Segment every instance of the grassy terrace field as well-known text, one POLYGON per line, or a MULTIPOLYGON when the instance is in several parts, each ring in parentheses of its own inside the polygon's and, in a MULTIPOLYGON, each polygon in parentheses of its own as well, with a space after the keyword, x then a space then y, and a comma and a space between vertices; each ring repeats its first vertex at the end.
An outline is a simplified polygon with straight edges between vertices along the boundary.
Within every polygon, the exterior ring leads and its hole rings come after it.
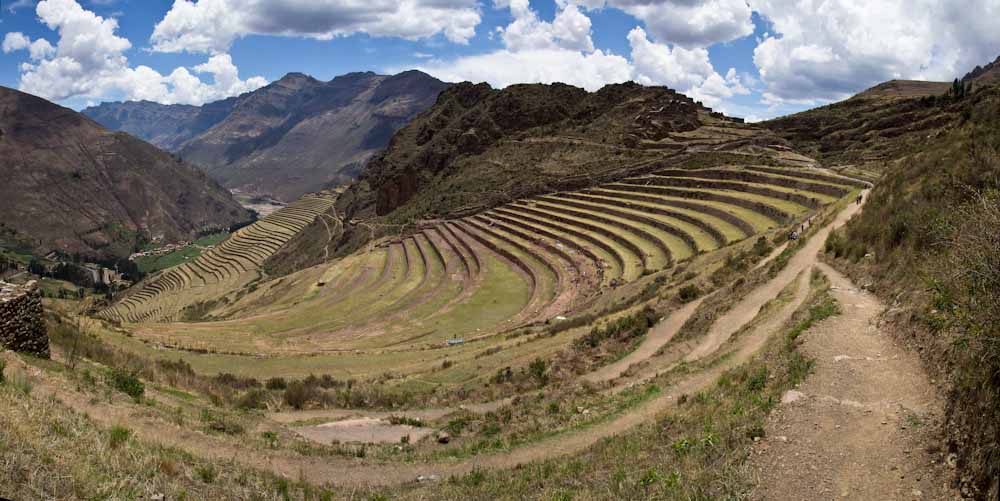
POLYGON ((223 241, 229 236, 228 233, 218 233, 199 238, 184 248, 166 254, 137 257, 135 261, 140 270, 145 273, 152 273, 178 265, 195 258, 201 254, 205 248, 217 245, 223 241))
POLYGON ((244 374, 262 377, 327 373, 343 378, 388 378, 402 387, 431 388, 438 384, 459 387, 482 383, 504 367, 559 351, 588 330, 577 327, 543 339, 525 336, 567 318, 596 313, 637 295, 655 278, 669 287, 684 282, 679 270, 691 269, 687 275, 706 277, 730 254, 749 247, 760 233, 783 239, 776 231, 797 224, 822 207, 853 192, 864 184, 820 170, 770 167, 715 167, 699 169, 667 170, 578 191, 558 193, 517 201, 471 217, 428 225, 407 236, 383 240, 358 253, 274 280, 260 279, 257 266, 330 203, 322 198, 303 199, 243 230, 202 257, 159 275, 102 315, 120 321, 132 337, 109 331, 113 343, 130 351, 183 357, 199 372, 244 374), (201 321, 186 321, 193 309, 201 321), (222 289, 239 289, 239 293, 221 294, 222 289))
POLYGON ((304 197, 295 203, 235 233, 210 250, 151 277, 135 288, 130 295, 100 314, 103 318, 124 322, 158 321, 183 318, 185 309, 202 307, 206 301, 214 301, 226 291, 237 289, 259 278, 258 270, 263 261, 321 213, 332 207, 333 197, 321 194, 304 197))

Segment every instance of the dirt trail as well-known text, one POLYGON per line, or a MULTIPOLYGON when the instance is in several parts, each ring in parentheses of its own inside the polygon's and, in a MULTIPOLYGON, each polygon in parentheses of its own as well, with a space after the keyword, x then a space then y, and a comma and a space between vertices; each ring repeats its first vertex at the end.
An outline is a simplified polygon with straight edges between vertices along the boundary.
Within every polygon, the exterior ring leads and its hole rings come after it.
MULTIPOLYGON (((601 440, 627 431, 674 406, 677 395, 694 393, 714 383, 723 372, 749 360, 784 323, 808 294, 808 269, 816 263, 817 253, 831 228, 843 223, 860 208, 853 204, 838 215, 835 221, 816 235, 794 257, 783 272, 750 296, 766 295, 760 305, 776 296, 799 277, 793 300, 737 338, 731 336, 756 316, 760 306, 748 299, 719 319, 726 327, 712 330, 718 334, 700 345, 701 356, 691 360, 701 363, 725 344, 730 354, 704 369, 681 378, 661 395, 638 406, 627 413, 580 431, 564 433, 520 447, 506 453, 470 457, 462 460, 419 464, 376 464, 360 459, 303 457, 284 452, 251 451, 204 434, 183 429, 141 416, 141 409, 133 409, 131 404, 109 406, 91 403, 88 398, 59 384, 46 385, 46 393, 55 394, 69 406, 86 413, 105 425, 127 422, 141 439, 187 450, 195 455, 222 460, 233 460, 251 467, 271 470, 284 475, 317 483, 333 482, 337 485, 389 485, 413 481, 419 474, 445 476, 465 473, 478 468, 511 468, 524 463, 577 453, 601 440), (746 318, 743 324, 736 325, 740 318, 746 318)), ((657 335, 663 337, 669 335, 665 331, 657 335)))
POLYGON ((823 321, 802 335, 801 351, 815 360, 814 372, 795 390, 787 392, 778 411, 772 415, 766 427, 766 438, 755 447, 753 469, 760 482, 752 498, 766 500, 828 499, 835 498, 864 500, 955 499, 958 495, 946 486, 949 473, 940 452, 935 449, 934 424, 941 419, 943 403, 921 367, 917 355, 897 346, 876 324, 884 305, 872 295, 858 289, 845 277, 828 266, 819 265, 832 281, 832 294, 841 305, 842 314, 823 321))
POLYGON ((735 305, 723 316, 714 323, 702 342, 685 356, 684 360, 690 362, 704 357, 714 352, 734 334, 755 317, 766 303, 772 300, 800 273, 815 263, 820 249, 825 243, 830 232, 846 223, 862 207, 852 202, 837 215, 833 222, 820 230, 800 249, 794 254, 785 267, 772 279, 755 290, 735 305))
POLYGON ((637 348, 619 360, 582 376, 583 379, 594 383, 606 382, 617 378, 632 365, 650 359, 663 346, 667 344, 680 330, 685 323, 708 296, 703 297, 691 302, 672 312, 650 329, 646 336, 637 348))

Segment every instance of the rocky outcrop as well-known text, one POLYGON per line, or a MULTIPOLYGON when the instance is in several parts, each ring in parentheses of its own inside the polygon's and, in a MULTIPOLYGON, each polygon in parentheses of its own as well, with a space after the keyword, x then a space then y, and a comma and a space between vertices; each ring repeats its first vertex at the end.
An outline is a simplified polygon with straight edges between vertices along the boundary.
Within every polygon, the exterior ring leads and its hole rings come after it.
POLYGON ((35 282, 33 281, 24 286, 15 286, 0 281, 0 349, 6 349, 26 353, 45 358, 49 358, 49 341, 44 320, 41 298, 35 282))
POLYGON ((669 139, 669 135, 693 130, 712 120, 732 125, 738 123, 667 87, 648 87, 632 82, 610 85, 594 92, 564 84, 520 84, 497 90, 484 83, 462 83, 453 85, 441 93, 435 105, 398 132, 385 150, 374 157, 361 176, 374 198, 371 204, 379 217, 409 204, 417 217, 435 217, 455 214, 467 208, 474 211, 518 197, 573 185, 590 186, 599 178, 681 152, 685 146, 669 139), (425 200, 415 200, 421 194, 429 194, 425 200))

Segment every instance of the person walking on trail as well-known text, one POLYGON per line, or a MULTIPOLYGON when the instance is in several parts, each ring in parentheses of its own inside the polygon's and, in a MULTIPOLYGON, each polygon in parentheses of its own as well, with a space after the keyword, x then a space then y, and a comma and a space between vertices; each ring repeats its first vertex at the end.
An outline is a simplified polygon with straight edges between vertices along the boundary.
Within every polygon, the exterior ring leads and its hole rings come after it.
POLYGON ((863 198, 863 194, 861 194, 859 193, 857 198, 856 201, 859 206, 862 202, 863 198))

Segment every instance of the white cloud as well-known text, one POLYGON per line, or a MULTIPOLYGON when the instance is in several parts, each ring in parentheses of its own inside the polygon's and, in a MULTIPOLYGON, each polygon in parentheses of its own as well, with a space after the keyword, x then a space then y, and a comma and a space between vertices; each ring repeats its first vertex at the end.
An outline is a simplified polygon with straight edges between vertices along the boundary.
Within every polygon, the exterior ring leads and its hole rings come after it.
POLYGON ((163 75, 147 66, 130 67, 124 52, 132 47, 127 39, 115 35, 118 26, 116 19, 106 19, 84 9, 74 0, 44 0, 37 5, 36 12, 41 21, 60 35, 55 47, 42 38, 31 43, 21 34, 7 34, 3 46, 4 52, 28 49, 32 61, 21 64, 20 90, 54 100, 64 100, 72 98, 104 98, 145 99, 166 103, 182 103, 199 104, 259 88, 267 83, 261 76, 240 81, 237 69, 228 54, 219 54, 209 58, 207 62, 192 69, 196 72, 212 75, 212 83, 205 83, 184 68, 177 68, 168 75, 163 75))
POLYGON ((751 93, 733 68, 723 77, 716 72, 710 62, 707 49, 685 47, 651 42, 644 29, 636 27, 627 36, 631 47, 631 61, 621 56, 594 49, 590 36, 591 20, 579 10, 576 3, 562 3, 552 22, 541 21, 525 0, 497 0, 495 6, 509 8, 514 19, 511 24, 498 30, 505 45, 505 49, 485 54, 462 57, 449 61, 433 60, 419 68, 447 81, 485 81, 496 87, 504 87, 512 84, 532 82, 546 83, 561 82, 582 87, 592 91, 608 84, 634 80, 646 85, 665 85, 685 93, 709 106, 724 108, 724 99, 751 93))
POLYGON ((541 21, 526 0, 493 0, 497 8, 509 8, 514 19, 509 25, 495 29, 504 43, 504 49, 484 54, 461 57, 450 61, 432 60, 418 68, 446 81, 462 81, 487 82, 496 87, 504 87, 518 83, 546 83, 561 82, 595 90, 609 83, 628 81, 632 78, 632 70, 628 60, 621 56, 595 49, 591 37, 591 20, 574 5, 565 5, 558 10, 552 22, 541 21))
POLYGON ((413 40, 427 38, 441 34, 454 43, 465 43, 474 36, 480 17, 476 0, 190 0, 175 0, 173 6, 155 27, 151 39, 154 50, 165 52, 226 52, 235 39, 251 34, 289 36, 327 39, 359 33, 377 37, 396 37, 413 40))
POLYGON ((645 85, 664 85, 680 91, 695 99, 700 100, 710 107, 718 107, 723 104, 723 100, 737 95, 750 93, 734 69, 730 69, 724 78, 718 74, 710 63, 707 49, 701 48, 686 49, 682 47, 650 42, 644 29, 636 27, 629 33, 628 38, 631 48, 632 61, 637 81, 645 85))
POLYGON ((629 81, 632 77, 631 67, 625 58, 597 50, 588 54, 577 51, 556 48, 516 51, 503 50, 485 54, 465 57, 449 61, 433 61, 417 68, 446 81, 460 81, 487 82, 497 88, 519 83, 548 83, 561 82, 585 88, 592 91, 609 83, 629 81))
POLYGON ((656 41, 691 48, 705 47, 718 43, 731 41, 752 34, 754 29, 751 17, 751 10, 745 0, 556 0, 562 4, 575 4, 590 9, 610 7, 619 9, 631 15, 644 23, 646 29, 656 41))
POLYGON ((552 22, 541 21, 535 12, 529 8, 528 0, 509 0, 503 3, 509 7, 515 20, 505 28, 498 28, 507 49, 514 51, 561 48, 570 50, 592 52, 594 47, 591 37, 591 20, 574 5, 569 5, 558 12, 552 22))
POLYGON ((28 7, 34 5, 34 0, 14 0, 12 3, 11 1, 7 7, 7 11, 13 12, 21 8, 28 7))
POLYGON ((10 32, 6 34, 2 43, 2 51, 5 53, 10 53, 18 50, 22 50, 30 46, 30 39, 22 33, 18 32, 10 32))
POLYGON ((752 0, 752 7, 770 20, 776 34, 765 36, 754 51, 754 59, 766 88, 764 101, 772 104, 789 103, 808 105, 844 98, 860 90, 893 78, 948 80, 961 75, 976 65, 992 60, 1000 51, 1000 30, 996 30, 996 20, 1000 14, 1000 2, 993 0, 969 2, 945 2, 930 0, 828 0, 821 2, 801 2, 793 0, 752 0))
POLYGON ((9 32, 4 38, 2 45, 2 52, 9 53, 21 50, 28 49, 31 60, 40 60, 48 57, 55 53, 55 48, 46 40, 41 38, 31 42, 30 38, 19 32, 9 32))
POLYGON ((47 58, 54 54, 56 50, 46 39, 38 39, 30 44, 29 49, 30 58, 34 60, 39 60, 47 58))

